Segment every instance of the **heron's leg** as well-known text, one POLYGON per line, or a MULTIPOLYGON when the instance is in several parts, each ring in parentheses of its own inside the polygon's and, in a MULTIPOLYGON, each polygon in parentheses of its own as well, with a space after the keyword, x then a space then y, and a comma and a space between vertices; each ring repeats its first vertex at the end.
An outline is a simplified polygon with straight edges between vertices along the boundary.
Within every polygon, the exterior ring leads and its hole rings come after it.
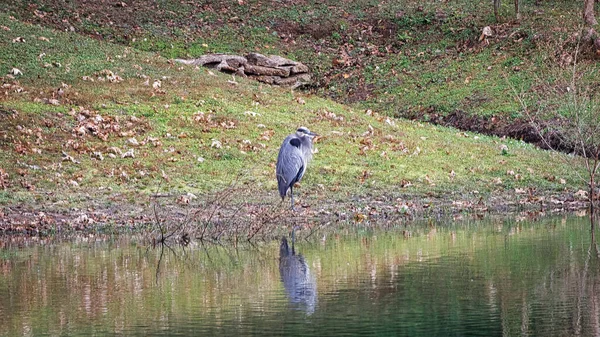
POLYGON ((294 210, 294 206, 293 191, 293 186, 290 187, 291 201, 291 209, 294 210))

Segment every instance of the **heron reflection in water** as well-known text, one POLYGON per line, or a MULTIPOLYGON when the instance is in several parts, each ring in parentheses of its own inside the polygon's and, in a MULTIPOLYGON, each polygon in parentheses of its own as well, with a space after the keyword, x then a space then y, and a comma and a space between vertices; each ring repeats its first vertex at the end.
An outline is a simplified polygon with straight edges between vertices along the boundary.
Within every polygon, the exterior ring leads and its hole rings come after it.
POLYGON ((317 294, 316 281, 309 268, 303 256, 295 253, 293 239, 291 250, 285 237, 281 239, 280 252, 279 269, 282 282, 290 302, 299 309, 303 310, 310 316, 315 310, 317 299, 317 294))

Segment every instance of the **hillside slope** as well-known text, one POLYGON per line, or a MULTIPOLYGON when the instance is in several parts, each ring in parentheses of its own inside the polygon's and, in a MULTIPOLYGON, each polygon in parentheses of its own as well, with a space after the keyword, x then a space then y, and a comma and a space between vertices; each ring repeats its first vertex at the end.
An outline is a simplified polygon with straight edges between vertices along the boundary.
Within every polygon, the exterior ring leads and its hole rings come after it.
POLYGON ((93 224, 129 225, 152 222, 155 215, 151 206, 157 195, 166 208, 159 216, 179 216, 194 209, 206 208, 206 202, 229 191, 226 202, 240 206, 238 216, 260 222, 260 216, 274 211, 287 214, 287 203, 280 205, 274 175, 274 165, 279 145, 284 137, 302 124, 321 134, 316 143, 317 151, 299 190, 302 209, 294 217, 303 224, 313 224, 331 216, 359 221, 392 215, 400 217, 428 212, 471 210, 544 203, 546 208, 578 205, 575 194, 582 186, 578 163, 568 156, 540 150, 525 142, 481 135, 386 116, 385 111, 342 105, 312 94, 268 86, 245 79, 176 64, 157 54, 94 39, 72 32, 63 32, 25 23, 7 15, 0 14, 0 64, 3 93, 0 100, 0 146, 2 150, 0 202, 2 206, 1 227, 6 230, 83 228, 93 224))
MULTIPOLYGON (((521 1, 521 21, 515 21, 512 3, 503 3, 500 22, 496 22, 491 4, 484 1, 420 1, 410 0, 386 2, 373 0, 351 1, 182 1, 178 2, 134 0, 124 2, 100 1, 76 2, 52 0, 37 4, 26 1, 14 1, 1 5, 5 11, 18 19, 148 51, 157 52, 168 58, 190 58, 211 52, 244 53, 251 51, 284 55, 308 64, 315 74, 314 92, 343 103, 356 103, 363 108, 372 108, 390 115, 420 119, 454 126, 462 129, 535 140, 536 136, 524 125, 527 120, 514 92, 522 93, 534 110, 541 99, 548 110, 562 110, 569 84, 581 21, 581 5, 575 2, 561 1, 521 1), (491 35, 482 39, 483 28, 487 26, 491 35)), ((577 57, 580 86, 594 89, 597 54, 595 50, 583 49, 577 57)))

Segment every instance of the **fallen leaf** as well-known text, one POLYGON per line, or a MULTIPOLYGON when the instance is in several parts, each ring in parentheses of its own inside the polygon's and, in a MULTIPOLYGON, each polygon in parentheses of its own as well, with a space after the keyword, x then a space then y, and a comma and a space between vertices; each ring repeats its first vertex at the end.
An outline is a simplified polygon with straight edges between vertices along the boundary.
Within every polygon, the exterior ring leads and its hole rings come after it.
POLYGON ((257 115, 259 116, 261 115, 257 113, 252 111, 245 111, 243 114, 247 116, 256 117, 257 115))
POLYGON ((76 160, 71 156, 65 152, 64 151, 62 152, 63 158, 62 156, 62 161, 68 161, 72 162, 76 164, 79 164, 80 162, 76 160))
POLYGON ((218 149, 222 147, 222 143, 218 140, 214 139, 212 139, 211 147, 216 148, 218 149))
POLYGON ((482 31, 482 33, 479 39, 479 41, 483 41, 484 40, 488 37, 491 37, 493 34, 493 32, 490 26, 485 26, 482 31))
POLYGON ((456 174, 454 170, 450 170, 452 171, 449 173, 450 180, 453 180, 455 178, 456 174))
POLYGON ((104 156, 103 156, 102 152, 93 152, 92 154, 92 158, 94 158, 98 160, 102 161, 104 160, 104 156))
POLYGON ((588 199, 588 192, 580 189, 575 194, 574 192, 574 196, 579 198, 580 199, 588 199))
POLYGON ((128 144, 132 146, 138 146, 140 145, 136 138, 129 138, 127 141, 128 144))
POLYGON ((134 149, 131 149, 121 155, 122 158, 135 158, 134 149))
POLYGON ((120 149, 116 147, 110 147, 108 150, 110 153, 118 155, 121 155, 122 153, 121 149, 120 149))
POLYGON ((361 223, 362 222, 366 219, 366 215, 361 213, 356 213, 354 216, 354 220, 357 222, 361 223))

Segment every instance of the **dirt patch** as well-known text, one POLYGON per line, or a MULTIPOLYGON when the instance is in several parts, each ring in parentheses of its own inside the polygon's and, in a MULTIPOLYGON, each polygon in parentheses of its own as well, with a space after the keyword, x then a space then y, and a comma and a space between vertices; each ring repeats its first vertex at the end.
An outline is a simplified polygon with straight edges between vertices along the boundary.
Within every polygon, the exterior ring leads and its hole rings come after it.
POLYGON ((389 39, 395 39, 397 35, 398 29, 398 24, 388 19, 380 19, 370 23, 373 32, 374 32, 386 40, 389 39))
POLYGON ((172 36, 174 31, 182 27, 198 31, 209 30, 222 26, 226 22, 217 20, 209 21, 203 18, 207 13, 228 12, 227 4, 198 3, 190 2, 164 3, 141 0, 120 1, 98 0, 85 0, 67 3, 59 0, 49 0, 42 3, 20 2, 8 3, 0 5, 7 13, 15 13, 20 20, 54 28, 63 31, 73 31, 96 39, 117 42, 126 44, 135 37, 145 35, 147 26, 153 26, 153 33, 165 36, 172 36), (161 28, 152 25, 153 22, 162 22, 161 28))
POLYGON ((301 35, 306 35, 310 36, 315 39, 318 40, 331 36, 334 31, 336 31, 336 28, 333 22, 325 22, 317 23, 313 22, 306 24, 296 22, 286 21, 279 20, 281 21, 276 22, 273 28, 277 31, 280 36, 284 37, 288 37, 295 38, 301 35))
POLYGON ((367 101, 369 99, 374 95, 375 86, 371 84, 360 83, 358 88, 354 89, 348 91, 348 96, 345 100, 349 103, 355 103, 367 101))
POLYGON ((204 240, 217 242, 234 240, 263 241, 273 240, 293 226, 308 236, 341 223, 373 227, 384 225, 393 225, 426 219, 459 219, 471 217, 477 219, 493 216, 504 216, 508 213, 521 217, 537 217, 545 214, 580 211, 587 208, 587 202, 572 193, 561 192, 543 195, 533 189, 519 201, 504 193, 497 193, 486 197, 479 195, 455 195, 421 196, 373 191, 367 195, 353 196, 346 202, 315 201, 301 202, 295 211, 290 211, 287 203, 273 205, 269 203, 223 203, 223 199, 206 200, 192 204, 182 203, 182 195, 159 196, 161 206, 154 208, 151 204, 132 204, 124 202, 114 206, 102 206, 96 201, 89 201, 87 206, 69 209, 48 208, 38 204, 0 206, 0 235, 50 236, 57 235, 77 235, 83 233, 130 233, 134 231, 149 234, 161 226, 176 237, 198 239, 203 236, 204 240), (399 205, 398 200, 404 200, 399 205))
POLYGON ((552 125, 560 125, 561 121, 557 119, 545 121, 533 121, 523 118, 512 119, 505 116, 479 116, 470 114, 460 110, 456 110, 449 114, 442 114, 436 113, 434 108, 429 108, 416 112, 410 112, 402 117, 416 120, 429 122, 438 125, 453 127, 461 130, 474 132, 501 137, 506 137, 521 140, 525 142, 534 144, 542 149, 553 150, 569 153, 573 153, 576 149, 574 145, 565 140, 564 136, 556 132, 549 134, 545 140, 541 138, 539 133, 534 125, 539 125, 540 130, 549 129, 556 129, 552 125))

